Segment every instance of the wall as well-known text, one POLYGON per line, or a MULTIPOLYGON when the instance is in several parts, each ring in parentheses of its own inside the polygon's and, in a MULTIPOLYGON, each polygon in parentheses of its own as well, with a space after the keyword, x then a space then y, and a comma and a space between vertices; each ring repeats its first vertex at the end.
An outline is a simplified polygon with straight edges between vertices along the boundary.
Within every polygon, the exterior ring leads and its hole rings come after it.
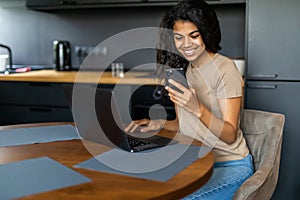
MULTIPOLYGON (((113 35, 125 30, 135 28, 147 26, 158 26, 163 13, 170 7, 109 8, 74 10, 70 10, 47 12, 43 12, 28 10, 25 6, 25 0, 13 0, 18 3, 6 5, 0 2, 0 22, 1 26, 0 31, 0 43, 8 45, 12 48, 13 54, 14 64, 37 64, 52 65, 52 44, 53 40, 70 40, 73 50, 75 45, 91 45, 95 46, 99 43, 113 35)), ((220 5, 214 6, 219 17, 222 31, 222 49, 221 53, 231 57, 244 57, 244 50, 245 44, 244 40, 245 28, 245 5, 220 5)), ((154 50, 145 50, 129 54, 119 59, 124 62, 126 67, 130 67, 153 61, 155 57, 154 50)), ((73 66, 78 68, 79 64, 75 57, 73 52, 73 66)))

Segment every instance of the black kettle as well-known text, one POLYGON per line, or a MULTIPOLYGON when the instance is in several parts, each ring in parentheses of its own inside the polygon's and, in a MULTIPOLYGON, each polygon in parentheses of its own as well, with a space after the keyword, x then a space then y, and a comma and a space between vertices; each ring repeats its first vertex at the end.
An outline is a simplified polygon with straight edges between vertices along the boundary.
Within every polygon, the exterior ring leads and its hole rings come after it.
POLYGON ((58 71, 65 71, 72 70, 71 63, 71 50, 70 43, 67 41, 63 41, 55 40, 53 43, 53 67, 58 71))

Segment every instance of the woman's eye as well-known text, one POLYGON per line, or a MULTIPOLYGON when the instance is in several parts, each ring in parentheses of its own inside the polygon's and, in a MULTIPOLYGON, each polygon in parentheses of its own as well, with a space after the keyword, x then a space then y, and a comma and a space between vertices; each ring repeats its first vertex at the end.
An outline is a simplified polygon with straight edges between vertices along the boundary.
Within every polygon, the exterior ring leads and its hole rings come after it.
POLYGON ((174 36, 175 40, 181 40, 183 38, 180 36, 175 36, 175 38, 174 36))
POLYGON ((175 40, 181 40, 183 38, 179 37, 175 37, 175 40))
POLYGON ((200 35, 198 34, 196 35, 192 35, 191 38, 194 39, 198 38, 200 35))

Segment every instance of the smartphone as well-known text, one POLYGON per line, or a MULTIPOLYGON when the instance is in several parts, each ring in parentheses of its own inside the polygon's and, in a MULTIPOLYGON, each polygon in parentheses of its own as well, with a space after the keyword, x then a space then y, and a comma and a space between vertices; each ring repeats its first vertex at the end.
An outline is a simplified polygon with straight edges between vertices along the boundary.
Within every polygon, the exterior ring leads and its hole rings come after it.
POLYGON ((185 87, 188 88, 188 84, 186 79, 185 74, 184 68, 168 68, 170 69, 165 69, 166 86, 168 86, 173 89, 181 93, 183 93, 180 89, 173 85, 168 82, 169 79, 171 79, 179 83, 185 87))

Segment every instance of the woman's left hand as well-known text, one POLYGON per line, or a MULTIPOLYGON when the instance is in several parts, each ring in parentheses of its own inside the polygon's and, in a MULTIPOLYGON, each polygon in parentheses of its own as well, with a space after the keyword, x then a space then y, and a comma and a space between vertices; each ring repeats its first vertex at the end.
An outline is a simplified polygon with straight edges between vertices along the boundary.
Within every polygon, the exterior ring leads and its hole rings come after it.
POLYGON ((169 92, 170 99, 177 105, 182 107, 189 112, 193 113, 195 115, 199 118, 201 116, 200 109, 200 105, 197 97, 196 92, 193 88, 187 88, 185 87, 179 83, 171 79, 168 79, 169 83, 173 85, 182 91, 182 93, 177 91, 173 89, 168 86, 167 85, 165 89, 169 92))

